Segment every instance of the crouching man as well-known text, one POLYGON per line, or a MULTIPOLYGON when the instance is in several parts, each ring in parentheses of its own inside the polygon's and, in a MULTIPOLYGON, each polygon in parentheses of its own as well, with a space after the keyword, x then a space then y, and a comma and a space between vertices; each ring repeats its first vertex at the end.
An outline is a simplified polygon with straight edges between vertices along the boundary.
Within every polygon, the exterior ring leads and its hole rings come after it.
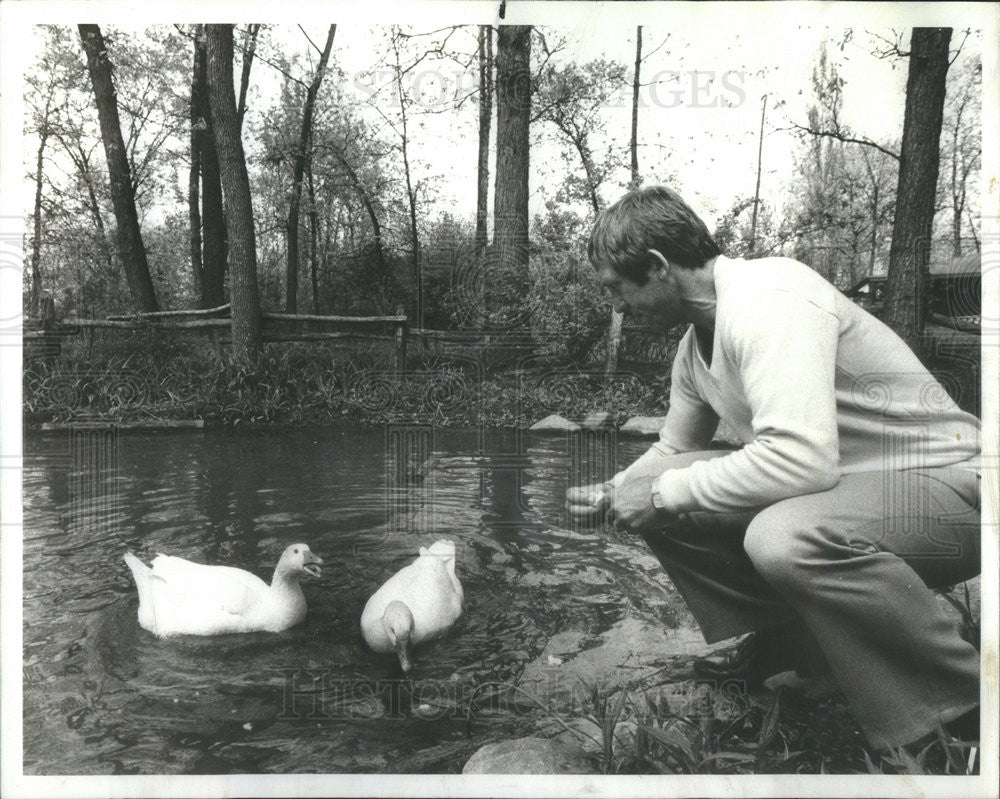
POLYGON ((974 577, 980 570, 979 421, 959 409, 901 339, 805 265, 787 258, 733 259, 723 256, 703 223, 676 193, 658 186, 632 191, 599 216, 589 244, 589 256, 616 308, 650 331, 661 333, 676 325, 688 326, 673 363, 668 413, 657 443, 609 483, 569 489, 567 507, 577 519, 606 513, 615 526, 641 535, 684 598, 709 643, 752 632, 731 655, 700 660, 695 669, 706 678, 745 680, 752 685, 781 670, 828 664, 872 746, 882 748, 912 743, 936 730, 939 722, 964 739, 978 739, 979 655, 958 633, 931 590, 974 577), (721 418, 736 432, 745 446, 731 453, 708 449, 721 418))

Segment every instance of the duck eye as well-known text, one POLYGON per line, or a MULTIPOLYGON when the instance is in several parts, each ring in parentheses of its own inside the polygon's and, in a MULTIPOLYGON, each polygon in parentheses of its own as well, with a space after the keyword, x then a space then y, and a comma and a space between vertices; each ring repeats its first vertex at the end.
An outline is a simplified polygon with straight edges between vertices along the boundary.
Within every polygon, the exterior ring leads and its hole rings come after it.
POLYGON ((299 549, 297 548, 296 547, 293 551, 294 554, 299 554, 299 549))

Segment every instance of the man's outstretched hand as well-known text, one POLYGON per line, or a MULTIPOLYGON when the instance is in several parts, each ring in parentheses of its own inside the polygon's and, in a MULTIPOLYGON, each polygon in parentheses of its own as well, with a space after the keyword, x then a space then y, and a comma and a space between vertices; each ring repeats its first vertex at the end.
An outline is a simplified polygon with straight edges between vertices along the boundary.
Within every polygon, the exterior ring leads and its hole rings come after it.
POLYGON ((671 522, 672 515, 653 506, 651 500, 651 491, 656 475, 636 475, 616 489, 609 483, 572 487, 567 491, 566 504, 571 517, 582 520, 596 519, 605 513, 608 519, 616 528, 638 533, 664 528, 671 522))
POLYGON ((669 524, 672 515, 653 506, 651 496, 653 483, 657 476, 651 475, 637 475, 629 479, 614 491, 611 505, 607 517, 616 529, 622 529, 635 533, 640 533, 663 528, 669 524))
POLYGON ((571 517, 580 520, 595 520, 603 516, 610 507, 613 490, 611 483, 603 483, 584 486, 577 486, 569 488, 566 493, 566 506, 571 517))

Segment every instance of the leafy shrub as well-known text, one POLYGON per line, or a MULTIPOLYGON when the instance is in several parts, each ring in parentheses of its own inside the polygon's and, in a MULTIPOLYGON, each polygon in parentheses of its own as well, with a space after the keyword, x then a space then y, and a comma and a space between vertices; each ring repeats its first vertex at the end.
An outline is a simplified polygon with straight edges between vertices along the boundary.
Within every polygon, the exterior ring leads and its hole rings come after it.
POLYGON ((528 299, 530 330, 538 355, 549 362, 581 364, 587 360, 596 345, 605 335, 610 319, 610 304, 586 255, 587 230, 585 220, 572 211, 561 211, 551 206, 546 214, 535 220, 535 233, 532 243, 530 272, 531 290, 528 299))

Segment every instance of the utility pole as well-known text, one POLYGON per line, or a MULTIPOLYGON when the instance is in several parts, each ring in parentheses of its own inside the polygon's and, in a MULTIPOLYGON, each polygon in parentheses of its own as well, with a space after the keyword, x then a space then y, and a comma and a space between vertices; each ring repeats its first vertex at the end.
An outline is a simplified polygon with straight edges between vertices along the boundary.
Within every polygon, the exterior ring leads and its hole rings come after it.
POLYGON ((755 254, 758 209, 760 194, 760 189, 762 165, 762 153, 764 129, 767 99, 767 93, 762 98, 762 106, 760 130, 759 137, 758 160, 755 193, 753 206, 749 252, 750 257, 755 254))

